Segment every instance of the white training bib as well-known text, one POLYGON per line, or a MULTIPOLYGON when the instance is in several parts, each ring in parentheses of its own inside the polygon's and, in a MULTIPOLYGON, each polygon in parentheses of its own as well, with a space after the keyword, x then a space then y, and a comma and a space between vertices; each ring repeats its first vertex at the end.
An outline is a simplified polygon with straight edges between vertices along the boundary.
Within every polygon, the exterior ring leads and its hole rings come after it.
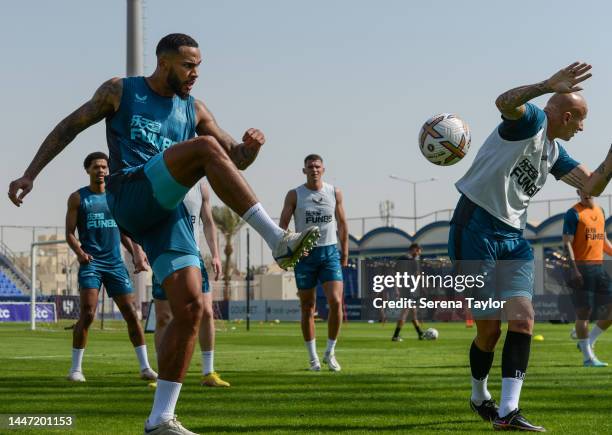
POLYGON ((297 201, 294 213, 295 228, 297 232, 301 232, 310 226, 317 226, 320 230, 321 235, 316 246, 337 245, 337 229, 335 216, 336 204, 335 187, 324 182, 322 189, 318 191, 309 190, 305 185, 298 186, 295 190, 297 197, 297 201))
POLYGON ((557 143, 546 138, 547 119, 541 129, 533 136, 524 140, 514 141, 505 140, 499 135, 497 127, 485 141, 468 171, 455 185, 457 189, 475 203, 500 220, 517 229, 524 229, 527 221, 527 208, 531 199, 544 185, 548 174, 559 156, 559 147, 557 143))

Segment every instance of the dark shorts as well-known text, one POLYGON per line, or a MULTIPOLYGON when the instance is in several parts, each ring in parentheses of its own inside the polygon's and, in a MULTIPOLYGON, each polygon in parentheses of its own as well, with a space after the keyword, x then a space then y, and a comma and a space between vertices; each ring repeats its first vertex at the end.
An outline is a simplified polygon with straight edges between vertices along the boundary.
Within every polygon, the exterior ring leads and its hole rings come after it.
POLYGON ((579 265, 578 268, 582 276, 584 284, 582 288, 572 288, 572 300, 575 308, 597 308, 612 303, 612 282, 609 275, 601 264, 589 264, 587 265, 579 265))
POLYGON ((154 272, 160 281, 164 280, 167 276, 176 271, 189 266, 199 267, 198 250, 195 242, 191 220, 182 202, 189 188, 181 185, 170 174, 163 158, 162 152, 143 165, 124 173, 117 173, 108 178, 107 199, 111 211, 120 229, 143 247, 154 272))
POLYGON ((133 288, 126 267, 122 262, 114 267, 102 267, 92 262, 85 265, 80 265, 78 275, 79 290, 88 289, 100 289, 103 284, 109 297, 113 297, 133 293, 133 288))

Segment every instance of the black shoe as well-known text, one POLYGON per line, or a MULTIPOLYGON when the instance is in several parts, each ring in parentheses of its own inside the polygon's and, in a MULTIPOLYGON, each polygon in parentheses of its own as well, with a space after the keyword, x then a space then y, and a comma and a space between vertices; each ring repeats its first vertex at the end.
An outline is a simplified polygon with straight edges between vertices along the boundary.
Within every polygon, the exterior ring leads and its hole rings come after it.
POLYGON ((418 333, 418 340, 424 340, 424 334, 422 333, 418 333))
POLYGON ((496 430, 514 430, 538 432, 546 432, 545 428, 541 426, 537 426, 530 423, 521 413, 521 409, 516 409, 503 418, 498 416, 493 420, 493 428, 496 430))
POLYGON ((490 399, 482 402, 481 405, 477 405, 470 400, 470 405, 471 409, 475 412, 485 421, 490 422, 494 421, 497 417, 498 407, 494 399, 490 399))

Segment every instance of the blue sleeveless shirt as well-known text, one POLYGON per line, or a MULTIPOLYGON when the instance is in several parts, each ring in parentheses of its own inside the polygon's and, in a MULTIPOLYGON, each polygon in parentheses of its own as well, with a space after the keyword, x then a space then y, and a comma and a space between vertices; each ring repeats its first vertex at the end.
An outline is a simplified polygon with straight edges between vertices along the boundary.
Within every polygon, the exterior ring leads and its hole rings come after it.
POLYGON ((80 201, 77 224, 78 234, 82 249, 87 253, 93 256, 94 259, 93 264, 105 267, 115 267, 119 264, 122 264, 122 259, 120 251, 120 233, 116 223, 111 214, 106 199, 106 193, 94 193, 87 186, 79 189, 80 201))
POLYGON ((173 144, 193 138, 196 134, 196 121, 194 99, 191 95, 184 99, 176 95, 172 97, 164 97, 154 92, 147 83, 144 77, 127 77, 122 80, 123 89, 120 105, 116 113, 106 119, 106 132, 110 159, 109 163, 110 175, 119 172, 128 172, 133 168, 141 166, 154 156, 173 144))

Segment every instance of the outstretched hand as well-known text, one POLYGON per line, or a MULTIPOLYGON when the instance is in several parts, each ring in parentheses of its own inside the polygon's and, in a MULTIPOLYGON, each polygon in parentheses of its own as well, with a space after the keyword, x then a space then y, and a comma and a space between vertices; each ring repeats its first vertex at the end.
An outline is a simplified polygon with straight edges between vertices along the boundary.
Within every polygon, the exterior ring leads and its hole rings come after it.
POLYGON ((561 93, 570 93, 580 91, 584 88, 576 85, 590 78, 593 75, 587 71, 591 70, 592 66, 586 63, 575 62, 570 65, 562 69, 549 78, 546 82, 547 86, 554 92, 561 93))
POLYGON ((25 196, 32 190, 33 186, 33 180, 27 176, 23 176, 15 180, 10 183, 9 188, 8 195, 10 199, 15 205, 19 207, 22 203, 25 196))

